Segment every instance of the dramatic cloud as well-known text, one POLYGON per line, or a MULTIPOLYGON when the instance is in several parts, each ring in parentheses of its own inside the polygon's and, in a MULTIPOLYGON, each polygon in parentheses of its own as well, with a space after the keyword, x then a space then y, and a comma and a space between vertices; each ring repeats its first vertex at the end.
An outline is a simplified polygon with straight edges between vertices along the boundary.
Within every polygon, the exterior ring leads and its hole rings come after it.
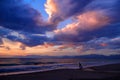
POLYGON ((78 31, 82 30, 86 31, 90 31, 94 29, 96 29, 100 27, 104 27, 102 26, 109 24, 110 20, 108 16, 105 16, 103 12, 99 11, 91 11, 87 12, 76 17, 76 21, 74 23, 70 24, 69 24, 64 28, 60 30, 56 30, 55 32, 57 33, 61 33, 59 32, 64 33, 76 35, 78 34, 78 31))
POLYGON ((75 0, 77 1, 71 0, 47 0, 46 5, 45 3, 45 8, 47 9, 45 9, 49 16, 49 21, 52 23, 58 24, 60 22, 72 16, 82 12, 83 8, 89 3, 93 0, 86 0, 88 1, 82 0, 75 0))
POLYGON ((83 10, 83 12, 73 16, 74 19, 72 23, 67 25, 67 26, 64 27, 64 28, 53 31, 55 32, 55 39, 62 41, 72 41, 74 42, 79 41, 77 42, 82 41, 87 41, 94 38, 105 37, 111 37, 118 36, 120 32, 120 30, 119 23, 120 19, 116 19, 118 18, 113 15, 120 13, 120 12, 116 10, 119 6, 116 5, 118 1, 119 2, 118 0, 104 1, 94 0, 86 6, 83 10))
POLYGON ((16 48, 19 49, 22 44, 23 43, 18 42, 14 42, 6 38, 3 38, 2 41, 3 41, 3 45, 8 48, 11 49, 9 48, 16 49, 16 48))
POLYGON ((1 7, 0 8, 0 26, 1 26, 11 29, 16 30, 20 30, 29 32, 40 33, 45 33, 45 31, 51 30, 55 27, 50 27, 52 26, 44 22, 42 18, 40 13, 36 10, 31 7, 29 6, 31 5, 25 4, 20 0, 1 0, 0 3, 1 7))
POLYGON ((90 54, 94 53, 99 54, 103 53, 104 54, 108 53, 111 54, 117 54, 120 50, 120 16, 119 18, 120 10, 120 0, 46 0, 46 2, 42 1, 40 2, 40 6, 42 2, 42 6, 39 7, 35 5, 37 4, 35 3, 30 3, 25 0, 1 0, 0 3, 0 51, 1 55, 21 55, 21 52, 23 56, 28 55, 34 54, 39 55, 73 55, 86 54, 90 54), (46 17, 48 13, 48 18, 46 18, 46 17), (45 9, 40 9, 40 8, 44 8, 45 9))
POLYGON ((97 49, 98 48, 99 49, 100 48, 104 48, 115 49, 120 48, 120 37, 110 38, 101 37, 101 38, 96 39, 88 41, 86 44, 87 45, 88 44, 93 45, 93 47, 97 49), (96 46, 95 47, 95 45, 96 45, 96 46))
POLYGON ((29 33, 22 31, 13 31, 15 30, 5 28, 0 26, 0 34, 1 38, 0 36, 1 41, 0 41, 2 44, 1 40, 2 42, 2 38, 6 38, 11 40, 14 41, 22 42, 24 44, 28 46, 34 46, 42 44, 44 44, 44 42, 47 42, 51 40, 48 38, 47 37, 45 34, 35 34, 29 33))

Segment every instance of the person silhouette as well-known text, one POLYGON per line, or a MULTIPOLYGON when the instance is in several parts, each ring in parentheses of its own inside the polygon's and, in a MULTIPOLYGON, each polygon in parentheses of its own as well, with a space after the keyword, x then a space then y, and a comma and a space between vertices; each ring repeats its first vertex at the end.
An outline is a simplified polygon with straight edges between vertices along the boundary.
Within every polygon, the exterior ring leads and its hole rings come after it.
POLYGON ((79 69, 82 70, 83 68, 80 62, 79 63, 79 69))

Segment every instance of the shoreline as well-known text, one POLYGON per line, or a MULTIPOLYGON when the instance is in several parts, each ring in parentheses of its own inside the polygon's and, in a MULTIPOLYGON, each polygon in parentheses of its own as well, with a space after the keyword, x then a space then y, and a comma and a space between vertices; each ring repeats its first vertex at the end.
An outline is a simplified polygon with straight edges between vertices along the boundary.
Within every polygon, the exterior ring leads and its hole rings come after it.
MULTIPOLYGON (((55 70, 66 69, 67 68, 64 68, 58 68, 54 69, 50 69, 40 70, 36 70, 26 71, 22 71, 10 72, 0 73, 0 76, 4 76, 13 75, 26 74, 40 72, 42 72, 55 70)), ((102 66, 112 64, 120 64, 120 63, 106 63, 104 64, 96 64, 98 65, 94 64, 96 65, 83 66, 84 70, 85 69, 98 66, 102 66)), ((68 68, 67 69, 79 69, 79 67, 75 67, 73 68, 68 68)))
POLYGON ((99 66, 95 66, 82 69, 84 70, 74 69, 59 69, 46 71, 40 72, 36 72, 30 73, 20 74, 8 75, 0 76, 0 80, 72 80, 87 79, 110 79, 108 78, 112 79, 111 78, 115 79, 119 78, 120 79, 119 75, 120 73, 120 63, 118 64, 111 64, 99 66))

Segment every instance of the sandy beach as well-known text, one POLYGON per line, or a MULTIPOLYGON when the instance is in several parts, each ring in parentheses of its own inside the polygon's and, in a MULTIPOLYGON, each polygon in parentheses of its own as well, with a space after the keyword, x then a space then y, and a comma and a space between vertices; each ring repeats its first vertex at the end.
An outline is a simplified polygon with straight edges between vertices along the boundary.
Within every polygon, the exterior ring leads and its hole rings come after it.
POLYGON ((102 80, 103 79, 110 79, 110 80, 112 79, 117 80, 115 79, 120 79, 119 74, 120 76, 120 64, 108 64, 110 65, 97 66, 86 68, 82 70, 76 69, 60 69, 48 71, 42 72, 29 73, 25 74, 8 75, 6 76, 0 76, 0 80, 92 80, 96 79, 94 80, 98 79, 102 80))

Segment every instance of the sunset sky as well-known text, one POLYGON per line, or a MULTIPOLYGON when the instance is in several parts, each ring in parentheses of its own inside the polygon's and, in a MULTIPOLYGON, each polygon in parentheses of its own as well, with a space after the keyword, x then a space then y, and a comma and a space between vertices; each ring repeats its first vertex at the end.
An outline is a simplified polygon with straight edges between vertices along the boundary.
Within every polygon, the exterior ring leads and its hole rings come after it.
POLYGON ((60 56, 69 55, 67 56, 81 55, 94 54, 109 55, 120 54, 120 0, 0 0, 0 57, 17 56, 37 55, 48 56, 60 56))

